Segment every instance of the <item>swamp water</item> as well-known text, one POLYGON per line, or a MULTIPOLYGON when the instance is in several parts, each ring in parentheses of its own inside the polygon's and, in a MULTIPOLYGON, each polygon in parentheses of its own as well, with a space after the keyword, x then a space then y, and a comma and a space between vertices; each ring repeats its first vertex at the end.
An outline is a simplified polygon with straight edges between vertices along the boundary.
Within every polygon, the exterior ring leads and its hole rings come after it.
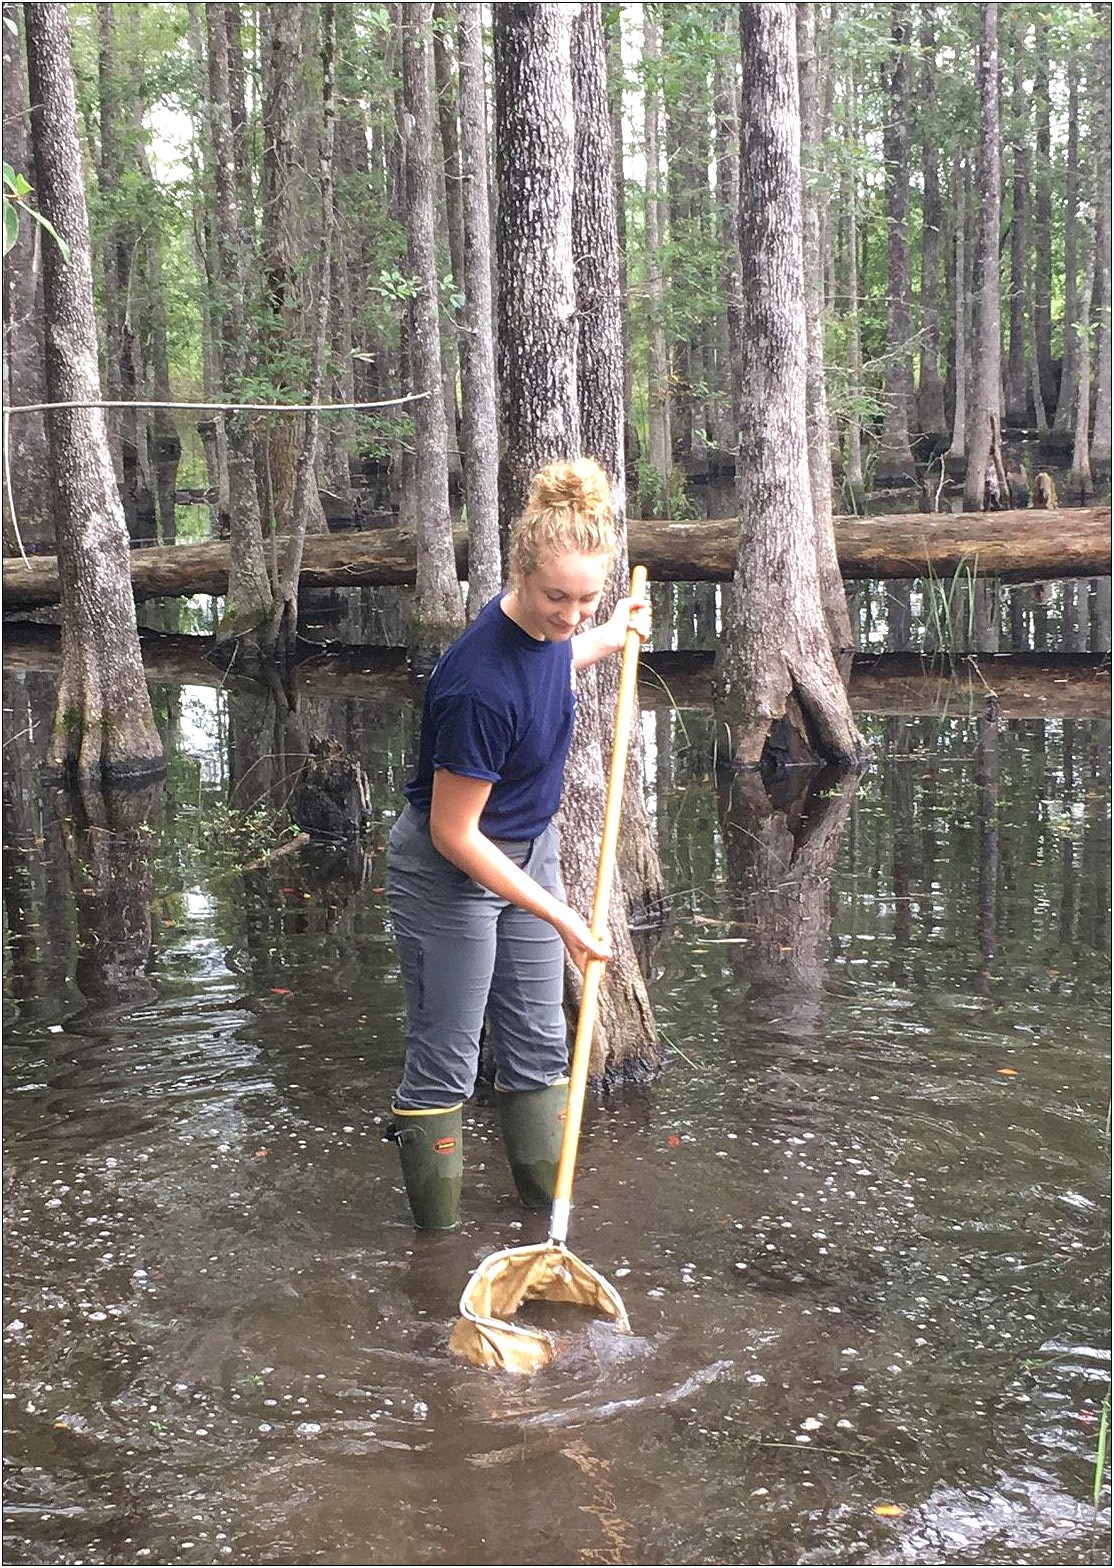
MULTIPOLYGON (((875 765, 857 784, 817 791, 802 829, 737 790, 717 796, 709 715, 690 710, 646 717, 649 787, 671 902, 654 954, 653 1006, 670 1055, 659 1081, 597 1101, 585 1121, 570 1245, 623 1292, 634 1336, 579 1322, 557 1362, 527 1381, 450 1361, 444 1345, 470 1270, 494 1249, 544 1237, 545 1221, 517 1209, 488 1103, 468 1111, 464 1226, 449 1236, 414 1236, 392 1147, 380 1141, 401 1055, 401 992, 385 911, 382 847, 406 768, 410 716, 388 704, 335 704, 369 774, 376 825, 362 861, 306 849, 247 870, 275 841, 249 842, 219 803, 270 768, 265 713, 249 748, 240 696, 168 691, 180 752, 147 830, 74 833, 11 766, 5 801, 5 1365, 7 1562, 47 1564, 1082 1564, 1109 1560, 1109 1490, 1092 1505, 1100 1410, 1108 1390, 1110 726, 1073 720, 866 719, 875 765)), ((23 684, 5 704, 14 757, 33 724, 23 684)))

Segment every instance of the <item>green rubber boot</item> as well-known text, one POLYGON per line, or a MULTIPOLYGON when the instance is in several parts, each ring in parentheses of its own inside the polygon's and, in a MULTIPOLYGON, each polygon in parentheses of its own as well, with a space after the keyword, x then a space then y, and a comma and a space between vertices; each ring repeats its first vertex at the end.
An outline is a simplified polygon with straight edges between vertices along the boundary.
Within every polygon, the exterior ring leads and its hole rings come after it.
POLYGON ((392 1106, 394 1124, 389 1137, 399 1145, 403 1178, 415 1226, 423 1230, 447 1230, 456 1226, 459 1220, 463 1168, 462 1103, 448 1109, 412 1110, 392 1106))
POLYGON ((563 1133, 568 1086, 568 1079, 538 1090, 515 1092, 496 1089, 502 1135, 518 1193, 526 1207, 536 1210, 548 1208, 552 1200, 563 1133))

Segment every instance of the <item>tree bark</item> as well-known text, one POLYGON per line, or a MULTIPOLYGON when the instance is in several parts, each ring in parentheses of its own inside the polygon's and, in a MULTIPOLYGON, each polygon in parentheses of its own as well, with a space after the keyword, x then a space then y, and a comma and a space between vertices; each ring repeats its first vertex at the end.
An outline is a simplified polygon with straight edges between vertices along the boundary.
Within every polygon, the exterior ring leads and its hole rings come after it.
MULTIPOLYGON (((63 659, 46 767, 91 785, 110 779, 127 783, 160 776, 166 764, 146 688, 128 576, 128 538, 109 451, 103 411, 93 408, 54 408, 49 419, 51 462, 56 493, 63 659)), ((37 195, 40 209, 69 247, 68 261, 53 241, 44 247, 44 299, 46 318, 46 386, 50 402, 100 401, 90 242, 79 142, 67 8, 38 2, 24 6, 37 195)))
POLYGON ((978 151, 978 217, 976 246, 973 261, 973 294, 972 373, 967 402, 967 456, 963 504, 966 511, 982 510, 985 506, 989 466, 994 462, 996 442, 1000 454, 1000 358, 1001 350, 999 269, 1000 169, 998 83, 997 6, 991 0, 982 0, 979 9, 978 87, 980 120, 978 151))
POLYGON ((498 288, 497 352, 502 452, 500 463, 500 528, 503 539, 524 504, 531 476, 547 462, 580 452, 576 373, 577 329, 572 238, 574 155, 571 73, 571 7, 560 4, 502 3, 494 9, 496 173, 497 192, 496 265, 498 288))
MULTIPOLYGON (((3 351, 5 404, 43 404, 45 400, 41 249, 45 239, 36 223, 23 219, 15 244, 4 259, 2 274, 3 296, 3 351)), ((8 480, 3 486, 3 546, 5 555, 55 548, 55 537, 45 414, 38 412, 4 420, 4 443, 8 480)), ((6 3, 2 11, 4 160, 30 181, 32 155, 29 143, 20 34, 16 19, 20 7, 6 3)))
POLYGON ((503 580, 499 539, 499 445, 492 290, 491 237, 488 180, 488 145, 481 6, 467 0, 459 6, 459 78, 463 229, 462 284, 464 296, 462 346, 463 442, 464 496, 469 532, 469 569, 468 614, 470 619, 499 589, 503 580))
POLYGON ((415 501, 418 554, 415 614, 411 643, 423 658, 437 657, 464 626, 463 606, 453 556, 447 461, 448 434, 443 400, 436 228, 433 189, 433 118, 431 46, 432 6, 425 0, 402 7, 402 40, 406 213, 410 266, 415 291, 412 301, 411 379, 413 388, 427 394, 415 404, 415 501))
POLYGON ((875 470, 876 486, 914 485, 916 474, 910 438, 910 416, 914 406, 911 348, 909 239, 908 235, 910 126, 909 121, 908 48, 910 36, 909 6, 899 0, 891 6, 891 51, 883 72, 883 89, 887 99, 886 119, 883 130, 883 152, 885 172, 888 279, 886 326, 885 410, 875 470))
POLYGON ((741 434, 738 483, 741 523, 727 634, 720 648, 720 714, 730 737, 730 755, 737 768, 772 762, 783 741, 793 759, 860 759, 866 747, 853 721, 825 629, 819 595, 815 525, 808 463, 806 414, 807 348, 805 343, 799 112, 793 7, 781 4, 740 5, 743 117, 740 157, 740 245, 742 286, 743 400, 738 419, 741 434))

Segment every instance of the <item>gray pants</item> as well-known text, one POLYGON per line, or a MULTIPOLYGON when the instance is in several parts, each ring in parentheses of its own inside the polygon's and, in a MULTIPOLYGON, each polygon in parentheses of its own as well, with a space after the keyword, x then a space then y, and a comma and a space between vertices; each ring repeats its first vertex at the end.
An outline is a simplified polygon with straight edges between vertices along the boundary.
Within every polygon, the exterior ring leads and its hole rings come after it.
MULTIPOLYGON (((545 1087, 565 1076, 569 1049, 563 1004, 565 946, 552 926, 483 888, 436 851, 430 839, 428 818, 407 805, 390 833, 387 882, 388 902, 401 965, 407 1012, 405 1070, 394 1101, 400 1108, 429 1109, 453 1106, 473 1094, 478 1069, 480 1034, 486 1017, 500 1088, 517 1092, 545 1087)), ((552 824, 538 839, 524 842, 496 841, 501 849, 545 889, 561 898, 557 830, 552 824)))

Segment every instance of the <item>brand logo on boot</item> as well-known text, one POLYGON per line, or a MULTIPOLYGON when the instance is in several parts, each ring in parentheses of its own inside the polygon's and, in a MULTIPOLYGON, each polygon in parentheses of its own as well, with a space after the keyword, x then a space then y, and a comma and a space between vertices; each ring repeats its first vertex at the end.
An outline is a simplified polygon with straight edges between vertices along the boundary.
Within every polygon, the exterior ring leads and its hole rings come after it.
POLYGON ((444 1137, 435 1141, 433 1145, 433 1153, 440 1155, 444 1155, 453 1153, 457 1146, 457 1140, 453 1137, 444 1137))

